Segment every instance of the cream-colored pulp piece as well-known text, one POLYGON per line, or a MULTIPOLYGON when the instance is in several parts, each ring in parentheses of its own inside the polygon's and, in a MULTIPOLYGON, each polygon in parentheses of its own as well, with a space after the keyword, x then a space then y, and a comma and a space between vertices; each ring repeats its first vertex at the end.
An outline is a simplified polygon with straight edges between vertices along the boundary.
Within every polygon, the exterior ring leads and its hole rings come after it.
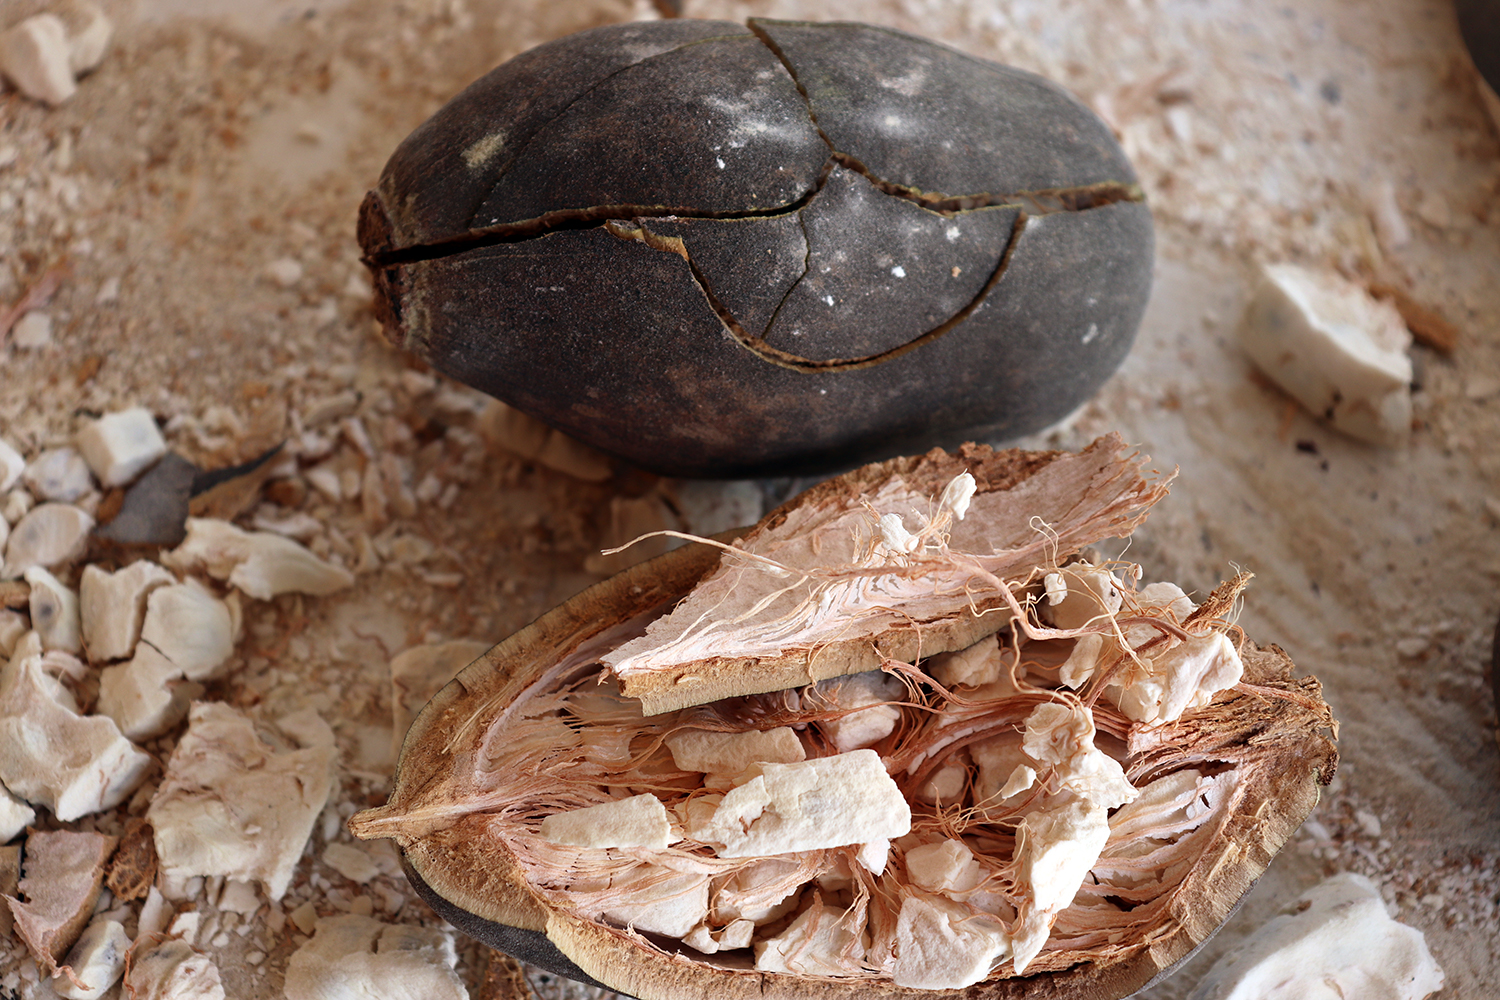
POLYGON ((589 848, 615 848, 638 847, 662 850, 682 837, 673 835, 667 811, 659 799, 647 792, 627 798, 554 814, 545 818, 541 826, 541 837, 554 843, 589 848))
POLYGON ((709 822, 694 834, 716 846, 717 855, 725 858, 756 857, 864 843, 903 836, 910 830, 911 809, 875 751, 865 749, 793 764, 765 764, 762 774, 726 794, 709 822))

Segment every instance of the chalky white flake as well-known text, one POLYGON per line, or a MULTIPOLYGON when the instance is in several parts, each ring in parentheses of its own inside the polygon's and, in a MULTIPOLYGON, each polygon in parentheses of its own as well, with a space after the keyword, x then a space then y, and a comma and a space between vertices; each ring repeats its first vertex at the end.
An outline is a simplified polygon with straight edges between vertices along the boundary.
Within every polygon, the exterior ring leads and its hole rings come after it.
POLYGON ((30 586, 29 609, 33 626, 40 638, 44 649, 78 653, 83 649, 78 595, 45 569, 35 566, 25 571, 24 578, 30 586))
POLYGON ((682 938, 704 921, 708 914, 709 880, 707 875, 676 871, 654 864, 640 864, 610 881, 608 887, 615 899, 601 909, 601 916, 637 930, 682 938))
POLYGON ((1240 329, 1241 344, 1257 366, 1313 413, 1346 433, 1377 445, 1400 446, 1409 438, 1412 418, 1410 387, 1414 373, 1407 352, 1412 338, 1394 305, 1373 299, 1364 289, 1334 273, 1285 264, 1264 266, 1258 288, 1247 307, 1240 329))
POLYGON ((860 709, 823 722, 823 730, 841 753, 869 746, 888 736, 894 729, 901 716, 901 706, 890 703, 902 700, 906 690, 899 680, 880 671, 870 671, 819 682, 816 687, 818 694, 840 710, 860 709))
POLYGON ((40 643, 32 632, 18 644, 10 660, 0 666, 0 742, 8 751, 0 756, 0 782, 33 805, 45 806, 62 822, 117 806, 140 782, 152 765, 152 758, 133 747, 110 718, 80 715, 56 698, 57 682, 43 671, 40 643))
POLYGON ((161 566, 146 560, 139 560, 111 574, 92 564, 84 568, 80 583, 80 609, 83 638, 90 659, 96 662, 130 657, 139 639, 148 595, 156 588, 175 583, 175 578, 161 566))
POLYGON ((0 785, 0 844, 7 843, 34 821, 36 813, 28 804, 14 795, 2 785, 0 785))
POLYGON ((755 968, 761 971, 823 976, 846 976, 851 969, 850 956, 857 964, 869 947, 869 936, 861 921, 857 921, 853 913, 825 904, 807 907, 781 934, 755 943, 755 968))
POLYGON ((674 837, 665 807, 654 795, 646 793, 597 805, 555 814, 545 818, 541 825, 541 837, 554 843, 591 848, 615 848, 638 847, 662 850, 681 837, 674 837))
POLYGON ((174 938, 153 944, 148 941, 131 955, 130 969, 125 977, 126 994, 134 1000, 227 1000, 218 969, 209 956, 195 950, 185 941, 174 938))
POLYGON ((75 440, 80 453, 101 484, 107 487, 124 486, 166 454, 167 446, 149 410, 137 407, 109 414, 87 423, 77 434, 75 440))
POLYGON ((131 661, 106 667, 100 674, 100 689, 96 711, 114 721, 126 737, 139 741, 154 738, 176 725, 187 713, 191 699, 202 687, 178 684, 182 671, 150 644, 138 644, 131 661))
POLYGON ((278 754, 258 736, 249 718, 222 703, 197 703, 191 708, 189 728, 170 757, 163 780, 147 811, 163 876, 180 884, 198 875, 260 881, 272 902, 284 896, 295 867, 330 790, 335 748, 325 745, 278 754))
POLYGON ((897 919, 895 956, 886 967, 896 986, 920 989, 958 989, 983 980, 995 965, 1010 953, 1010 938, 1000 920, 973 911, 944 897, 914 892, 903 900, 897 919))
POLYGON ((54 981, 53 988, 60 996, 75 1000, 86 1000, 100 996, 117 982, 124 970, 126 955, 133 942, 121 922, 102 915, 94 918, 61 963, 71 968, 72 976, 54 981))
POLYGON ((1050 775, 1047 787, 1057 789, 1026 811, 1017 835, 1018 884, 1020 890, 1012 942, 1015 971, 1020 975, 1043 947, 1060 912, 1069 905, 1109 838, 1108 811, 1136 798, 1138 793, 1125 777, 1120 764, 1097 749, 1093 743, 1095 728, 1089 711, 1081 705, 1051 703, 1038 706, 1028 717, 1022 749, 1050 775))
POLYGON ((26 463, 22 455, 7 441, 0 439, 0 493, 8 492, 20 478, 25 468, 26 463))
POLYGON ((61 104, 73 95, 77 89, 69 59, 70 55, 66 29, 59 18, 49 13, 33 15, 0 34, 0 72, 28 97, 50 105, 61 104))
POLYGON ((905 835, 910 830, 911 810, 877 753, 865 749, 793 764, 766 764, 763 774, 727 793, 701 836, 720 846, 717 853, 724 858, 763 856, 891 839, 905 835))
POLYGON ((253 598, 267 600, 279 594, 293 592, 324 596, 352 586, 354 578, 349 571, 320 559, 295 541, 269 532, 246 532, 222 520, 191 518, 186 521, 187 537, 179 547, 163 557, 163 563, 180 571, 202 569, 214 578, 226 581, 253 598))
MULTIPOLYGON (((1215 630, 1183 639, 1173 635, 1163 636, 1153 627, 1137 623, 1124 628, 1124 637, 1133 649, 1155 639, 1156 648, 1125 660, 1102 695, 1132 720, 1152 727, 1177 720, 1189 709, 1207 706, 1217 692, 1233 687, 1243 677, 1243 665, 1233 641, 1215 630)), ((1104 663, 1121 655, 1117 639, 1092 633, 1078 638, 1070 655, 1059 670, 1059 680, 1075 690, 1096 673, 1104 663)), ((1135 596, 1135 603, 1142 611, 1160 614, 1181 624, 1197 607, 1175 583, 1159 582, 1144 587, 1135 596)))
POLYGON ((975 687, 999 680, 1003 666, 997 636, 991 635, 962 650, 939 654, 928 659, 925 664, 926 672, 945 687, 951 689, 958 686, 975 687))
POLYGON ((960 840, 947 838, 939 841, 914 847, 905 853, 905 862, 908 875, 914 884, 932 893, 941 894, 956 898, 977 888, 985 876, 985 871, 969 847, 960 840))
POLYGON ((1344 873, 1331 877, 1302 895, 1291 912, 1273 918, 1240 946, 1226 954, 1209 971, 1194 991, 1190 1000, 1334 1000, 1351 997, 1379 997, 1383 1000, 1419 1000, 1443 988, 1444 973, 1429 951, 1422 933, 1391 918, 1375 886, 1364 875, 1344 873))
POLYGON ((666 737, 665 742, 673 758, 674 765, 683 770, 719 775, 735 776, 746 770, 750 765, 762 763, 795 763, 806 759, 805 751, 795 732, 789 727, 779 727, 770 730, 727 733, 691 729, 681 730, 666 737))
POLYGON ((26 570, 34 566, 50 568, 73 561, 83 554, 89 533, 94 526, 94 519, 80 508, 65 503, 42 503, 32 508, 13 525, 6 546, 3 575, 8 578, 20 577, 26 570))
POLYGON ((366 916, 347 914, 318 919, 315 935, 293 954, 287 965, 284 989, 287 1000, 364 1000, 373 996, 428 1000, 467 1000, 469 994, 457 970, 457 955, 451 932, 445 928, 429 928, 403 924, 386 924, 366 916))
POLYGON ((82 455, 72 447, 46 449, 30 461, 22 477, 33 495, 44 501, 70 503, 88 494, 94 487, 93 477, 82 455))
POLYGON ((1042 608, 1043 620, 1060 629, 1078 629, 1119 612, 1123 600, 1116 581, 1107 569, 1084 562, 1068 565, 1046 576, 1047 603, 1042 608))
POLYGON ((149 594, 141 639, 158 650, 190 680, 200 680, 213 677, 234 651, 234 627, 229 607, 194 579, 183 583, 160 587, 149 594))

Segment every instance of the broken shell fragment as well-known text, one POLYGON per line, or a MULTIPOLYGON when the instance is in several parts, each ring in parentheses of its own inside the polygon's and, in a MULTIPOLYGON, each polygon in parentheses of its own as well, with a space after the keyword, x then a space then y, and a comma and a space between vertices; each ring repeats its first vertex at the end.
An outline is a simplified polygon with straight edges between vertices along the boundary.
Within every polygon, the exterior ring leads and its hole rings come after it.
MULTIPOLYGON (((387 336, 444 372, 605 452, 669 476, 735 477, 837 467, 975 433, 1008 439, 1061 419, 1096 390, 1126 356, 1150 292, 1153 240, 1150 216, 1131 166, 1107 126, 1070 93, 1040 77, 869 24, 750 20, 747 24, 690 19, 610 25, 525 51, 468 87, 399 145, 360 210, 359 234, 387 336)), ((543 448, 541 437, 502 433, 522 453, 543 448)))
POLYGON ((395 839, 416 890, 445 917, 482 941, 546 968, 646 1000, 709 995, 740 1000, 925 996, 934 989, 968 989, 970 998, 1125 997, 1183 960, 1224 920, 1314 804, 1336 763, 1331 717, 1315 679, 1295 680, 1282 653, 1246 642, 1236 652, 1249 690, 1186 671, 1199 685, 1170 726, 1132 718, 1104 693, 1140 687, 1132 663, 1235 628, 1227 617, 1247 578, 1228 581, 1195 607, 1175 586, 1136 587, 1134 570, 1077 560, 1077 550, 1134 529, 1166 487, 1113 437, 1077 454, 1001 452, 975 446, 868 466, 809 490, 727 545, 684 547, 636 566, 575 597, 473 662, 433 699, 407 734, 390 802, 350 820, 357 837, 395 839), (1049 573, 1077 580, 1110 575, 1116 594, 1070 629, 1043 620, 1049 573), (1074 691, 1058 676, 1074 647, 1102 635, 1125 638, 1074 691), (861 730, 854 750, 840 746, 838 724, 878 708, 892 723, 861 730), (937 499, 964 472, 976 483, 961 520, 937 499), (899 513, 912 544, 885 545, 880 519, 899 513))
POLYGON ((19 887, 22 899, 4 898, 15 918, 15 929, 47 974, 55 973, 89 921, 102 887, 105 863, 116 846, 116 838, 98 833, 60 830, 31 832, 24 846, 24 871, 19 887))

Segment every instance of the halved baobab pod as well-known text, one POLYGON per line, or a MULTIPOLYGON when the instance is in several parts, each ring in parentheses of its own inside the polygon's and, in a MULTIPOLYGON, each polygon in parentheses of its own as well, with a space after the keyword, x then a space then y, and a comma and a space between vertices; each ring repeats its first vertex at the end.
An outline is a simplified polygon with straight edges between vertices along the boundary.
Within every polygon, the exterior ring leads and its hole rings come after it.
POLYGON ((1140 586, 1138 567, 1081 556, 1094 541, 1129 535, 1167 486, 1111 436, 1078 453, 997 452, 973 445, 869 466, 811 489, 735 539, 681 548, 601 583, 545 615, 468 667, 427 706, 406 738, 390 803, 353 818, 358 836, 395 838, 417 890, 459 928, 522 959, 638 997, 912 997, 961 989, 966 997, 1124 997, 1175 966, 1217 928, 1313 806, 1336 765, 1332 718, 1314 678, 1295 679, 1282 651, 1249 642, 1231 620, 1246 574, 1196 601, 1168 582, 1140 586))

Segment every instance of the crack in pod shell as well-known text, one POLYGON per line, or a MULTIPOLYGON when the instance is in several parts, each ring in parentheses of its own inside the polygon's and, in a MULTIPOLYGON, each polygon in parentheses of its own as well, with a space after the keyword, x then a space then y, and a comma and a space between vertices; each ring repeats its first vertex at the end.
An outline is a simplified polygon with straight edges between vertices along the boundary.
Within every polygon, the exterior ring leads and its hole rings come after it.
POLYGON ((687 20, 623 24, 587 31, 528 50, 472 84, 400 144, 360 210, 360 241, 376 282, 377 312, 390 338, 442 370, 612 455, 663 474, 728 477, 831 469, 979 434, 1011 438, 1056 422, 1090 396, 1125 358, 1150 293, 1153 242, 1150 214, 1130 165, 1107 127, 1078 100, 1050 81, 897 31, 854 23, 806 23, 753 19, 748 24, 687 20))

